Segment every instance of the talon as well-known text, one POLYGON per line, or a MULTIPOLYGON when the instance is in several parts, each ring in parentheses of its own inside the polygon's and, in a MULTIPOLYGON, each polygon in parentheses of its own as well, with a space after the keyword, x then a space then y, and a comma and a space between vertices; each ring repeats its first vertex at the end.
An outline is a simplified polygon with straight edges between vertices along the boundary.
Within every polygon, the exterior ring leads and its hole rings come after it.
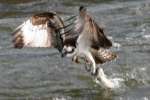
POLYGON ((91 69, 91 67, 89 67, 86 63, 85 68, 89 73, 91 69))
POLYGON ((97 74, 95 69, 91 68, 93 69, 91 73, 92 76, 96 76, 96 74, 97 74))
POLYGON ((96 72, 91 72, 92 77, 93 76, 96 76, 96 72))
POLYGON ((75 55, 72 59, 72 61, 76 62, 74 63, 79 63, 78 57, 76 56, 75 55))
POLYGON ((99 72, 99 68, 97 67, 96 69, 95 76, 97 76, 99 72))

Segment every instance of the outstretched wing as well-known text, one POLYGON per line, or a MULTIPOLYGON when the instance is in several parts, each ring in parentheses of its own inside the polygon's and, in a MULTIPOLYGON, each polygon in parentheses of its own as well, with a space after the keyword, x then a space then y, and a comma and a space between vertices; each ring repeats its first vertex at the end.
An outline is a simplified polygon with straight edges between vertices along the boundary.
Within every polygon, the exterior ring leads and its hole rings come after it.
POLYGON ((35 14, 16 29, 13 33, 13 40, 14 46, 15 48, 30 47, 55 47, 59 49, 62 49, 63 45, 63 41, 60 35, 60 31, 56 29, 58 29, 60 27, 64 27, 63 21, 62 21, 60 17, 56 15, 56 13, 49 12, 45 12, 43 13, 35 14))
POLYGON ((99 49, 100 47, 103 48, 110 48, 112 45, 111 41, 108 39, 104 33, 103 29, 93 20, 95 19, 91 19, 93 18, 89 15, 84 7, 80 7, 79 14, 80 12, 80 17, 83 21, 84 22, 83 26, 84 25, 82 33, 87 36, 86 37, 88 40, 89 38, 91 42, 91 46, 96 49, 99 49))
POLYGON ((72 31, 71 31, 66 35, 64 36, 66 37, 65 40, 66 41, 68 41, 65 43, 71 43, 74 45, 76 44, 78 37, 82 34, 84 34, 86 38, 90 40, 91 42, 91 47, 93 47, 95 49, 99 49, 100 47, 103 48, 110 48, 112 46, 112 42, 108 39, 104 33, 103 29, 97 24, 94 20, 87 12, 84 7, 82 7, 84 8, 80 7, 79 12, 79 16, 77 16, 75 21, 74 22, 72 31), (75 43, 72 43, 73 41, 75 43))
POLYGON ((63 37, 64 43, 64 45, 69 46, 76 47, 76 43, 79 36, 81 32, 79 31, 81 30, 83 26, 82 23, 81 23, 79 18, 77 17, 79 16, 72 16, 65 21, 63 22, 69 21, 66 23, 69 23, 69 25, 64 25, 67 26, 64 30, 65 30, 65 33, 63 35, 64 39, 63 37))
POLYGON ((103 29, 99 27, 95 21, 91 18, 90 17, 89 22, 90 27, 91 27, 93 28, 89 31, 93 31, 90 33, 94 33, 90 35, 93 35, 91 37, 92 43, 92 47, 95 48, 99 49, 101 47, 106 48, 110 48, 112 46, 112 42, 105 36, 103 29))

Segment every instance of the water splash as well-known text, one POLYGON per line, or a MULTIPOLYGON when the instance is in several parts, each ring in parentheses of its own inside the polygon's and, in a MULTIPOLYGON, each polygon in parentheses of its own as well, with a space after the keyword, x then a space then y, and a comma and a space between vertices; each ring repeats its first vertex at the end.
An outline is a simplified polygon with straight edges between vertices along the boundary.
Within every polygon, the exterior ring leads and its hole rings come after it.
POLYGON ((68 100, 69 99, 70 100, 72 98, 70 97, 66 97, 63 96, 59 97, 55 97, 51 99, 54 100, 68 100))
POLYGON ((114 41, 114 38, 112 36, 108 36, 108 37, 112 42, 113 47, 118 48, 116 49, 120 49, 121 45, 120 43, 114 41))
POLYGON ((116 42, 113 42, 113 45, 114 47, 119 49, 121 46, 121 44, 116 42))
POLYGON ((98 84, 104 88, 118 89, 122 87, 123 85, 124 80, 121 78, 112 78, 114 79, 110 79, 106 80, 109 81, 110 86, 107 85, 103 83, 98 79, 93 80, 98 84))
POLYGON ((95 82, 100 85, 104 88, 108 88, 113 89, 120 88, 121 87, 124 80, 121 78, 110 78, 112 79, 107 78, 107 77, 104 73, 102 68, 99 68, 98 71, 97 76, 95 78, 95 82))
POLYGON ((150 39, 150 35, 144 35, 143 37, 147 39, 150 39))

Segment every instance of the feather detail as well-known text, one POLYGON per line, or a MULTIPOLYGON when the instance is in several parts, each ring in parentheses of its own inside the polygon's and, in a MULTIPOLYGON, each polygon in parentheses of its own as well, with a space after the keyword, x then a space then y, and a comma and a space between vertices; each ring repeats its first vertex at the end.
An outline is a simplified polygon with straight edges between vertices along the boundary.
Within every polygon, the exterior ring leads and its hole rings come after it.
POLYGON ((113 52, 106 49, 101 48, 98 50, 94 49, 90 49, 91 52, 94 58, 96 63, 98 64, 101 63, 105 63, 105 62, 114 60, 117 56, 116 53, 113 52))
MULTIPOLYGON (((63 21, 61 19, 56 13, 50 12, 46 12, 42 13, 36 14, 32 16, 27 20, 21 24, 21 25, 17 27, 13 33, 13 40, 14 46, 15 48, 30 47, 53 47, 59 49, 59 52, 62 49, 63 45, 63 40, 60 35, 60 31, 61 30, 56 30, 60 27, 64 27, 63 21)), ((64 31, 63 28, 61 31, 64 31)))

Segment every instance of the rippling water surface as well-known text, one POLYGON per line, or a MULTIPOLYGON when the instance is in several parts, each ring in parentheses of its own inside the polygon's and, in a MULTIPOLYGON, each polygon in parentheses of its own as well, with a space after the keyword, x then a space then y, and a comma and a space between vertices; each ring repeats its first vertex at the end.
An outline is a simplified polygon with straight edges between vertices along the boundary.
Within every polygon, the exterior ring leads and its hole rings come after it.
POLYGON ((29 100, 87 100, 150 100, 150 0, 81 0, 66 0, 62 1, 58 0, 41 0, 37 1, 33 0, 11 0, 7 1, 5 0, 0 0, 0 100, 29 100), (102 88, 94 82, 89 74, 84 70, 84 65, 80 65, 73 63, 70 59, 66 58, 61 58, 59 54, 56 49, 40 48, 34 48, 14 49, 11 42, 12 40, 11 32, 20 24, 26 19, 34 13, 54 10, 55 11, 62 16, 65 17, 75 14, 77 14, 78 6, 80 5, 85 5, 94 17, 98 24, 104 27, 106 34, 112 38, 115 47, 111 48, 115 50, 119 56, 118 60, 102 65, 101 66, 109 78, 115 79, 119 78, 123 80, 120 88, 112 91, 102 88))

